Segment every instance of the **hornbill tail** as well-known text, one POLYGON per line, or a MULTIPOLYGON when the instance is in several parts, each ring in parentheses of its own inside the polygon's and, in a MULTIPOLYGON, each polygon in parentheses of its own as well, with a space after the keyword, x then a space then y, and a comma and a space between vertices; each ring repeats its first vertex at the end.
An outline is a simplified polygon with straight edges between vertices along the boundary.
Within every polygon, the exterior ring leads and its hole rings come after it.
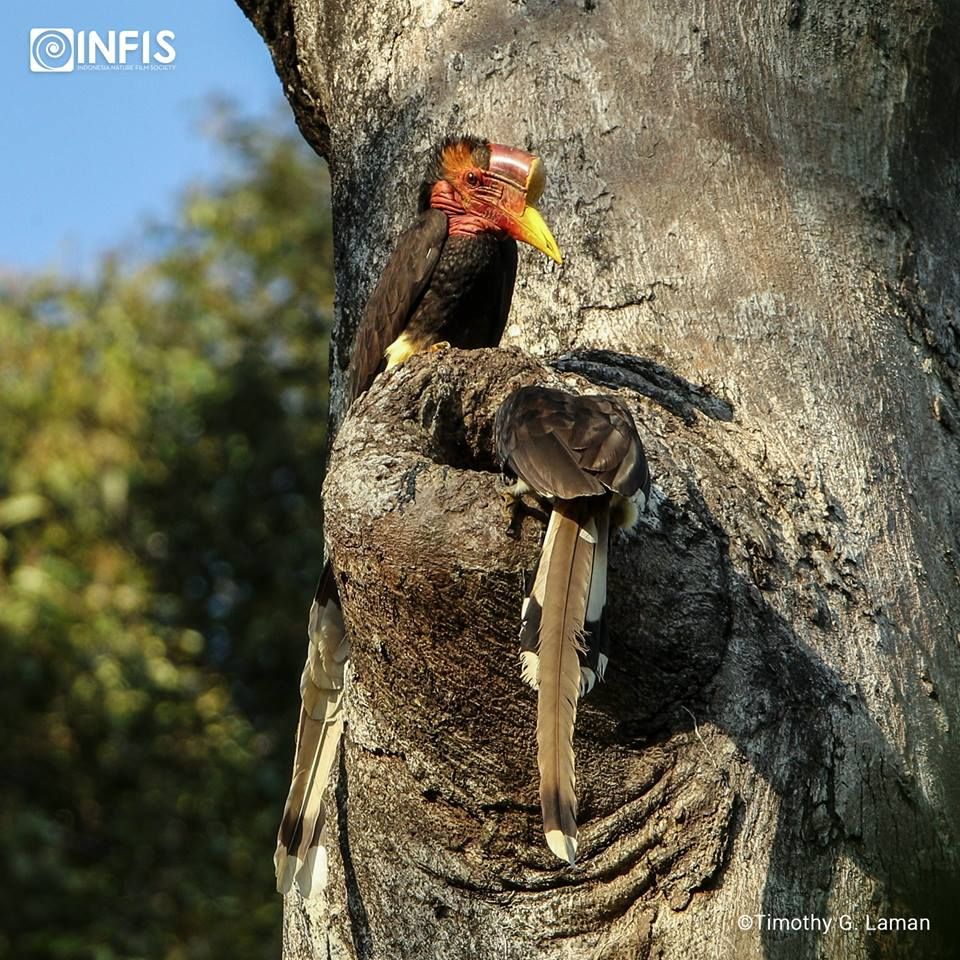
POLYGON ((308 655, 301 679, 301 705, 291 784, 280 825, 274 860, 278 892, 286 894, 296 885, 302 896, 309 897, 325 887, 327 870, 325 839, 326 814, 323 797, 335 759, 343 727, 342 706, 344 667, 349 649, 331 570, 327 565, 311 607, 308 625, 308 655))
POLYGON ((570 864, 575 862, 578 838, 576 817, 575 768, 573 740, 577 706, 582 686, 581 656, 586 653, 585 632, 598 549, 599 515, 607 510, 606 502, 560 501, 555 503, 544 542, 533 591, 528 605, 537 604, 539 617, 537 650, 538 702, 537 736, 541 810, 547 845, 556 856, 570 864), (536 586, 542 586, 542 593, 538 598, 536 586))
POLYGON ((548 847, 560 859, 572 865, 576 859, 578 838, 573 739, 578 697, 585 695, 604 674, 609 656, 606 613, 607 561, 611 526, 630 526, 638 515, 633 498, 646 500, 649 490, 649 473, 641 442, 629 410, 615 397, 576 395, 554 389, 533 386, 516 389, 498 408, 494 429, 497 452, 506 472, 518 478, 510 494, 521 485, 554 502, 532 586, 523 606, 520 639, 521 678, 538 690, 537 744, 543 826, 548 847))

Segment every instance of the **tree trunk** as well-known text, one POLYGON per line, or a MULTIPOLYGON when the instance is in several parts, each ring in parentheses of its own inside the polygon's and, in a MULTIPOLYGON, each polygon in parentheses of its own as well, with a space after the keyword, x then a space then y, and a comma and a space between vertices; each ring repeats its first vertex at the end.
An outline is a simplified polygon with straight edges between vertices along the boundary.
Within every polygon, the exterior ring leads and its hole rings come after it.
POLYGON ((353 648, 346 734, 336 789, 338 833, 325 902, 286 902, 285 958, 467 958, 948 957, 960 935, 960 706, 960 443, 960 219, 960 21, 952 0, 717 0, 713 2, 389 0, 374 4, 296 0, 239 0, 269 45, 302 131, 331 162, 338 296, 335 376, 340 376, 362 305, 414 201, 431 144, 448 132, 471 132, 540 152, 549 173, 542 209, 566 256, 562 268, 524 250, 506 346, 564 360, 549 367, 517 350, 433 353, 380 380, 339 432, 325 488, 327 539, 338 570, 353 648), (655 473, 654 508, 638 529, 611 546, 614 657, 605 684, 582 703, 575 737, 582 853, 575 869, 558 869, 539 833, 534 695, 521 684, 516 650, 523 572, 533 567, 542 526, 532 517, 513 538, 502 523, 489 430, 497 402, 518 382, 566 383, 596 392, 590 381, 631 403, 655 473), (930 930, 884 933, 882 917, 927 920, 930 930))

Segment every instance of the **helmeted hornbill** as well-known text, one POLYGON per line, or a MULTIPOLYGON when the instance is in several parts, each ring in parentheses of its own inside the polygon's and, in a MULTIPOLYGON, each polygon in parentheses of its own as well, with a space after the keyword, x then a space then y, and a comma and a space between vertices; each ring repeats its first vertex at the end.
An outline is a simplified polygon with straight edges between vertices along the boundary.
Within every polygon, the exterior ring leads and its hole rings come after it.
POLYGON ((533 582, 522 609, 520 640, 521 675, 538 692, 537 745, 543 827, 548 847, 558 857, 573 865, 578 843, 573 736, 578 699, 590 691, 598 678, 603 679, 610 652, 606 614, 607 564, 610 529, 633 527, 649 493, 650 478, 643 447, 630 412, 616 397, 599 395, 581 396, 536 386, 515 390, 497 410, 494 432, 497 452, 505 472, 518 478, 504 493, 509 500, 528 490, 553 504, 533 582))
MULTIPOLYGON (((439 145, 428 176, 420 187, 419 214, 413 225, 403 232, 367 304, 356 334, 346 377, 345 396, 347 406, 368 389, 380 371, 401 363, 416 353, 443 345, 470 348, 497 346, 505 327, 516 277, 518 240, 529 244, 561 263, 559 248, 535 206, 546 184, 541 159, 518 149, 471 137, 446 139, 439 145)), ((308 626, 308 656, 301 680, 302 701, 291 785, 278 834, 275 862, 278 891, 285 893, 296 883, 304 897, 323 884, 327 867, 322 837, 325 821, 322 801, 342 729, 341 705, 345 662, 349 655, 332 569, 326 564, 311 608, 308 626)))

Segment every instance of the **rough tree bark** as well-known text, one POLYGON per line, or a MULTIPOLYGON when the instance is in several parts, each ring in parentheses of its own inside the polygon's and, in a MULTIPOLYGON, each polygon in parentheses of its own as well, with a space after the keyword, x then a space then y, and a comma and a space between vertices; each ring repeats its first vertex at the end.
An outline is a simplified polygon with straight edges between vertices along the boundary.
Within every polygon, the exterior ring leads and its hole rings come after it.
POLYGON ((239 0, 268 44, 303 133, 332 165, 339 315, 333 355, 342 368, 360 309, 401 222, 409 219, 428 148, 444 132, 473 132, 540 151, 550 177, 542 208, 567 258, 560 269, 524 251, 507 343, 540 358, 568 355, 552 367, 514 349, 422 357, 374 387, 340 431, 325 488, 328 544, 340 570, 354 656, 329 897, 321 904, 286 903, 285 958, 953 957, 960 869, 960 590, 958 580, 960 381, 960 23, 953 0, 581 0, 387 0, 374 4, 310 0, 239 0), (531 519, 513 540, 502 527, 489 434, 494 405, 517 382, 566 382, 618 391, 633 405, 656 477, 656 511, 612 548, 615 656, 606 683, 583 704, 576 739, 582 830, 581 863, 558 871, 539 835, 533 695, 521 685, 515 652, 522 572, 532 565, 541 528, 531 519), (929 918, 930 932, 887 934, 867 928, 881 916, 929 918), (755 915, 782 918, 834 918, 831 928, 781 932, 755 915))

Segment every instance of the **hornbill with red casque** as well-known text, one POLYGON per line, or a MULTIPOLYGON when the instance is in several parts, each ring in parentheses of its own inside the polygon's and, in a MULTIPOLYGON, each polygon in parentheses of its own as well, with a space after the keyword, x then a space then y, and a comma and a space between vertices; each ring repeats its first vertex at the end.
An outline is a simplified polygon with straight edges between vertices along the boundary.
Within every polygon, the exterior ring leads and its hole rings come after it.
POLYGON ((554 389, 532 386, 514 391, 498 409, 494 430, 497 453, 505 471, 518 479, 503 492, 509 501, 528 491, 553 503, 532 586, 522 608, 520 640, 521 675, 538 692, 537 747, 543 827, 548 847, 558 857, 573 865, 578 845, 573 737, 578 699, 590 691, 598 678, 603 679, 609 656, 606 603, 608 546, 611 528, 632 528, 649 494, 650 477, 642 444, 629 410, 616 397, 599 395, 581 396, 554 389))
MULTIPOLYGON (((448 138, 438 148, 430 171, 420 188, 418 218, 398 239, 396 247, 370 297, 357 330, 346 376, 345 397, 347 407, 368 389, 378 374, 417 353, 447 345, 465 349, 498 346, 507 321, 517 269, 517 240, 527 243, 561 263, 560 249, 536 208, 546 182, 541 159, 515 148, 470 137, 448 138)), ((307 661, 301 679, 302 700, 291 785, 278 834, 275 862, 278 891, 286 893, 295 883, 305 897, 323 885, 327 864, 322 838, 325 821, 322 799, 342 730, 341 705, 345 662, 349 655, 333 572, 328 562, 320 580, 309 616, 307 661)))

